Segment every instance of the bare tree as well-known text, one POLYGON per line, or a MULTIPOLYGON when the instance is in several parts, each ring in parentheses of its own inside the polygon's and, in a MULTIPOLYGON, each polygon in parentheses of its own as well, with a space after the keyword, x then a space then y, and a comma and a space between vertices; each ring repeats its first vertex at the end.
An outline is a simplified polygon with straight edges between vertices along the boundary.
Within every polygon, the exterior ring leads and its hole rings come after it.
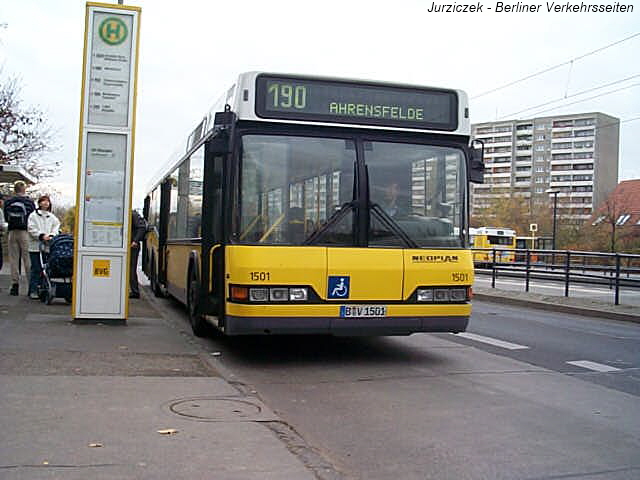
POLYGON ((54 143, 54 134, 43 111, 35 107, 24 107, 20 98, 21 89, 19 80, 15 77, 5 78, 0 69, 0 140, 6 147, 6 153, 0 152, 0 164, 20 166, 40 180, 54 176, 59 170, 60 162, 48 162, 44 160, 44 154, 56 150, 54 143))
POLYGON ((609 237, 608 239, 609 249, 612 253, 616 251, 618 236, 617 234, 618 220, 621 215, 626 212, 626 206, 622 200, 614 196, 610 195, 604 202, 603 207, 598 211, 598 215, 594 223, 598 230, 602 231, 602 227, 606 226, 609 231, 609 237))

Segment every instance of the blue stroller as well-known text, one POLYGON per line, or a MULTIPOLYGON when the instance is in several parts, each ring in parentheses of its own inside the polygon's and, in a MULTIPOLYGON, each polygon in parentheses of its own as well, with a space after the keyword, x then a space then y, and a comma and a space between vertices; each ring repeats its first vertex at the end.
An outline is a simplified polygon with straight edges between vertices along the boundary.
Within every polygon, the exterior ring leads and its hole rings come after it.
POLYGON ((40 300, 48 305, 51 304, 54 298, 64 298, 67 303, 71 303, 72 299, 73 252, 73 237, 68 234, 60 234, 51 239, 48 245, 48 256, 46 253, 47 245, 41 244, 40 250, 40 257, 42 268, 41 286, 39 292, 40 300))

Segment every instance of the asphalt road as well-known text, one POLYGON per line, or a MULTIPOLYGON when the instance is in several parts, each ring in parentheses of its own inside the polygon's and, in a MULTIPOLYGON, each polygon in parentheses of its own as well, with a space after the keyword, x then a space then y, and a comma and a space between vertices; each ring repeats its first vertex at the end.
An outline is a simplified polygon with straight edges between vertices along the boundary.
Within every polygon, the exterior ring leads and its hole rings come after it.
POLYGON ((635 395, 640 397, 640 325, 631 323, 563 314, 487 302, 475 301, 473 309, 474 313, 466 334, 453 336, 453 341, 504 356, 580 378, 635 395))
MULTIPOLYGON (((636 479, 640 477, 640 407, 638 383, 640 326, 476 302, 469 332, 477 337, 442 334, 418 334, 407 337, 359 338, 302 337, 245 337, 193 340, 213 355, 228 379, 257 394, 274 411, 344 473, 346 478, 371 479, 588 479, 636 479)), ((187 316, 170 301, 160 300, 168 314, 188 330, 187 316)))

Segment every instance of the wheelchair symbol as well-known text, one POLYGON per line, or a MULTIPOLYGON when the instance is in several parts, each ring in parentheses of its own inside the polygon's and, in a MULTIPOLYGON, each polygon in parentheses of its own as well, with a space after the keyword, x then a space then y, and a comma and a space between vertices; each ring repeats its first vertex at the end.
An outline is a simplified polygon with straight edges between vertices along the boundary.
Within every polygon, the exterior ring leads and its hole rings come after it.
POLYGON ((339 276, 329 276, 329 293, 328 297, 334 299, 339 298, 337 299, 348 298, 349 296, 349 277, 339 276))

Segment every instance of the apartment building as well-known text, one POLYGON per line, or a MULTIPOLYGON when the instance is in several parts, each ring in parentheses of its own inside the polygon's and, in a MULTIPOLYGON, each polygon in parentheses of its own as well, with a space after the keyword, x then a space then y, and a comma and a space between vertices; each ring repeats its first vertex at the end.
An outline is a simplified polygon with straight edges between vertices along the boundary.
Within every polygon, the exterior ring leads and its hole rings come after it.
POLYGON ((590 219, 594 209, 610 194, 617 185, 619 144, 619 119, 602 113, 587 113, 482 123, 472 125, 472 136, 485 143, 485 184, 474 186, 471 199, 472 213, 488 205, 492 198, 503 196, 518 196, 531 203, 532 208, 550 204, 549 191, 557 191, 557 213, 559 221, 563 223, 579 224, 590 219))

